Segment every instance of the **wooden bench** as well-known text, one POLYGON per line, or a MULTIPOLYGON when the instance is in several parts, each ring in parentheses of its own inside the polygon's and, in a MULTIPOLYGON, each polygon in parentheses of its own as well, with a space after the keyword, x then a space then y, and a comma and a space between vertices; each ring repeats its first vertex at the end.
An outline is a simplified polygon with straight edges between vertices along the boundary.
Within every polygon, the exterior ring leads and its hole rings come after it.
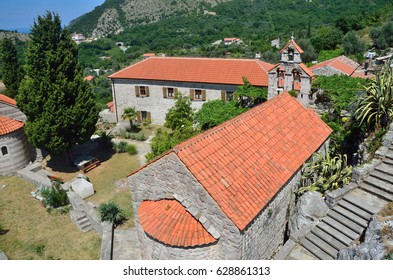
POLYGON ((88 172, 90 170, 100 165, 100 161, 97 159, 91 162, 86 163, 81 170, 83 170, 84 173, 88 172))

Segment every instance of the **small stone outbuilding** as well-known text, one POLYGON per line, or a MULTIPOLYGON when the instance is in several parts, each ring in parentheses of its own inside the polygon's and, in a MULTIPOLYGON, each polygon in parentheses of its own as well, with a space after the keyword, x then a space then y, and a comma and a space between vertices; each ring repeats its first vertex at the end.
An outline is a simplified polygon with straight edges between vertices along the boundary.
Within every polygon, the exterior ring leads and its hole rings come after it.
POLYGON ((315 153, 327 146, 331 130, 311 109, 307 109, 287 93, 283 93, 235 118, 178 145, 133 173, 128 178, 128 183, 131 188, 136 227, 144 259, 270 259, 283 243, 285 230, 294 202, 294 194, 301 176, 301 166, 315 153))

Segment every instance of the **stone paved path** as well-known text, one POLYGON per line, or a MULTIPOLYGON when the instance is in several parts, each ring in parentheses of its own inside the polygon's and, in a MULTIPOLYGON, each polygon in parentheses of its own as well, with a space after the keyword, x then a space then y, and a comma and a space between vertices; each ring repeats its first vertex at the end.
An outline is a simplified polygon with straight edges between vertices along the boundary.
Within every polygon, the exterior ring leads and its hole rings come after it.
POLYGON ((141 260, 141 251, 139 246, 139 242, 137 236, 136 229, 134 228, 130 230, 114 230, 113 255, 113 260, 141 260))
POLYGON ((287 257, 287 259, 313 259, 330 260, 337 259, 339 250, 354 244, 358 243, 366 228, 371 217, 382 209, 385 204, 393 200, 393 147, 390 148, 382 162, 355 188, 344 195, 319 223, 294 247, 287 257))

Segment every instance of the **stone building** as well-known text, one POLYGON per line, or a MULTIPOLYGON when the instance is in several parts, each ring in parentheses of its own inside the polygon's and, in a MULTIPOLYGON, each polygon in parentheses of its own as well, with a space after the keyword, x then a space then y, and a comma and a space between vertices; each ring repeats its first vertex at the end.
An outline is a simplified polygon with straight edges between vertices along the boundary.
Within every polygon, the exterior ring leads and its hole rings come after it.
POLYGON ((297 44, 292 36, 292 39, 284 46, 280 52, 281 54, 281 58, 280 62, 269 70, 268 100, 283 92, 287 92, 292 91, 296 93, 298 99, 303 105, 307 107, 313 99, 310 94, 311 90, 312 80, 314 76, 313 72, 304 64, 303 65, 301 56, 304 52, 297 44))
POLYGON ((116 121, 121 121, 121 115, 126 107, 134 107, 138 112, 139 121, 150 117, 153 124, 164 124, 166 112, 174 105, 175 91, 191 97, 193 109, 199 110, 205 101, 218 99, 229 100, 233 98, 233 93, 239 85, 243 85, 243 77, 246 77, 253 86, 268 88, 268 72, 273 65, 258 60, 244 59, 187 58, 181 57, 151 57, 111 75, 113 97, 116 121))
POLYGON ((356 62, 343 55, 326 61, 321 62, 310 67, 310 68, 316 76, 317 75, 329 76, 338 75, 343 75, 352 76, 356 70, 356 69, 361 65, 356 62))
POLYGON ((16 106, 16 101, 4 95, 0 94, 0 175, 8 175, 12 174, 26 166, 30 162, 32 155, 32 151, 23 130, 25 116, 16 106))
POLYGON ((327 146, 331 130, 311 109, 307 109, 287 93, 283 93, 235 118, 180 144, 128 176, 128 183, 131 188, 135 222, 144 259, 270 259, 283 243, 286 225, 294 202, 294 194, 301 176, 302 165, 316 152, 327 146))

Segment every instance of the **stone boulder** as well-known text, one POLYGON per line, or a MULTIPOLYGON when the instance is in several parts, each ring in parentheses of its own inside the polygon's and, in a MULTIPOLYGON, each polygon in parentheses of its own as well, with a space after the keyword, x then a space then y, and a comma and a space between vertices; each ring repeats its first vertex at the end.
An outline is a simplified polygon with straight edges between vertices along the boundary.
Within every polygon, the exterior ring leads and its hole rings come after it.
POLYGON ((320 192, 307 192, 300 197, 290 218, 289 224, 290 236, 296 240, 306 235, 327 213, 329 209, 322 196, 320 192))
POLYGON ((365 234, 364 242, 359 245, 352 245, 351 247, 340 250, 338 256, 338 260, 380 260, 385 258, 393 248, 393 216, 388 217, 374 216, 371 220, 365 234))
POLYGON ((8 258, 5 254, 4 252, 0 251, 0 260, 8 260, 8 258))

